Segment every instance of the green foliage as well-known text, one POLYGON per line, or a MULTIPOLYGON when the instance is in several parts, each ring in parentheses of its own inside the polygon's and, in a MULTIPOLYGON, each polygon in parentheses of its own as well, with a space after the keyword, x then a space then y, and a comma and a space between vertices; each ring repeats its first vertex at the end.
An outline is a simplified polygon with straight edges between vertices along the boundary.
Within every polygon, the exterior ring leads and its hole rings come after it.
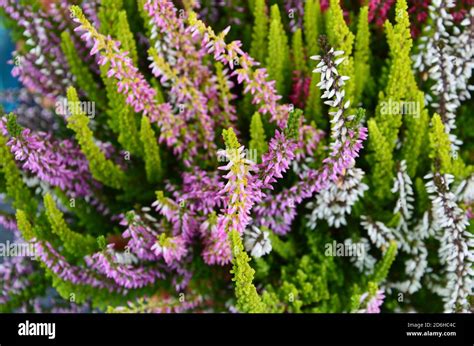
POLYGON ((251 139, 249 143, 249 149, 257 151, 258 162, 261 162, 262 155, 266 153, 268 149, 268 146, 264 129, 260 114, 256 111, 252 117, 250 129, 250 135, 251 139))
POLYGON ((28 216, 34 216, 37 209, 37 203, 28 188, 23 181, 21 174, 15 163, 13 156, 10 152, 6 144, 7 142, 6 138, 0 133, 0 169, 4 176, 6 186, 5 188, 7 196, 12 199, 13 208, 23 210, 28 216))
POLYGON ((315 121, 318 127, 322 129, 326 129, 328 125, 328 120, 323 115, 321 100, 321 92, 317 85, 320 79, 319 74, 312 73, 311 80, 309 90, 309 94, 308 98, 306 102, 305 111, 306 118, 311 121, 315 121))
POLYGON ((135 39, 134 38, 129 26, 126 12, 123 10, 118 13, 118 16, 115 29, 116 36, 121 43, 121 47, 124 51, 129 52, 129 55, 135 66, 138 62, 138 57, 135 39))
MULTIPOLYGON (((320 9, 320 4, 319 0, 309 0, 305 2, 305 9, 303 21, 304 25, 304 39, 308 58, 319 53, 320 49, 318 42, 318 38, 322 31, 322 17, 320 9)), ((305 115, 309 121, 316 121, 319 128, 326 129, 328 123, 327 119, 323 116, 321 100, 321 94, 320 89, 316 86, 320 79, 319 75, 312 73, 310 76, 311 79, 308 98, 306 101, 305 110, 305 115)), ((315 67, 315 61, 307 58, 308 66, 308 71, 311 72, 315 67)))
POLYGON ((452 173, 451 145, 451 143, 448 136, 445 132, 444 124, 442 122, 441 117, 437 114, 435 114, 432 119, 432 125, 431 130, 429 134, 430 148, 431 150, 430 154, 430 158, 437 161, 439 165, 439 171, 443 174, 448 173, 452 173))
POLYGON ((92 235, 97 234, 110 227, 110 225, 108 217, 103 215, 97 210, 96 206, 92 205, 86 199, 80 198, 72 198, 58 188, 54 192, 63 206, 68 209, 69 212, 74 215, 77 220, 77 228, 83 228, 85 232, 88 232, 92 235))
POLYGON ((432 125, 429 134, 430 153, 429 155, 436 165, 436 170, 439 170, 443 174, 448 173, 462 179, 466 177, 473 172, 472 167, 467 167, 457 153, 457 152, 451 150, 451 143, 448 135, 445 131, 445 128, 441 118, 438 114, 435 114, 432 119, 432 125))
MULTIPOLYGON (((10 295, 8 301, 5 303, 0 304, 0 313, 9 313, 14 310, 22 307, 29 306, 24 302, 28 302, 40 296, 44 296, 48 284, 42 272, 38 271, 22 277, 22 281, 28 283, 27 285, 13 294, 10 295)), ((37 312, 32 309, 31 313, 32 312, 37 312)))
POLYGON ((229 86, 228 81, 225 77, 224 68, 221 62, 216 62, 215 65, 216 71, 217 83, 219 95, 219 105, 224 111, 222 115, 223 120, 222 121, 222 126, 227 127, 231 127, 232 123, 230 116, 225 110, 229 102, 232 98, 232 94, 229 86))
POLYGON ((407 171, 410 176, 414 177, 419 166, 423 167, 422 165, 426 156, 426 149, 428 145, 428 140, 427 131, 429 124, 429 118, 428 111, 424 106, 424 96, 423 92, 419 91, 414 95, 417 95, 415 104, 419 106, 419 109, 416 114, 411 114, 405 115, 404 123, 406 127, 405 134, 405 140, 402 149, 402 156, 407 164, 407 171))
POLYGON ((300 123, 303 112, 299 109, 295 109, 293 112, 290 112, 286 127, 284 132, 286 137, 290 139, 296 140, 297 139, 299 135, 299 131, 300 123))
POLYGON ((360 299, 362 295, 360 291, 360 289, 356 284, 353 289, 353 292, 351 296, 350 306, 350 310, 348 310, 352 313, 354 313, 358 311, 360 306, 360 299))
POLYGON ((16 214, 16 218, 18 230, 19 230, 23 238, 27 241, 28 241, 35 237, 31 224, 29 221, 26 213, 20 209, 17 209, 16 214))
MULTIPOLYGON (((318 54, 319 50, 318 38, 321 33, 321 27, 322 19, 319 0, 306 0, 305 3, 305 8, 303 21, 304 29, 305 44, 307 51, 307 56, 309 57, 318 54)), ((311 71, 314 67, 314 61, 308 60, 308 67, 311 71)))
POLYGON ((333 279, 333 275, 335 268, 334 258, 329 256, 311 254, 307 254, 297 258, 293 258, 290 263, 282 268, 281 273, 281 283, 278 287, 278 292, 280 300, 286 303, 288 312, 326 312, 337 311, 340 307, 339 303, 335 304, 331 304, 330 283, 333 279))
POLYGON ((47 276, 51 279, 52 285, 63 299, 69 301, 71 297, 71 294, 74 294, 75 304, 81 304, 87 302, 91 302, 93 308, 97 308, 104 311, 110 306, 112 307, 120 305, 125 301, 133 300, 141 296, 153 294, 153 292, 150 288, 146 288, 131 290, 127 292, 111 292, 105 288, 95 288, 89 285, 75 284, 63 280, 55 274, 42 263, 41 264, 44 269, 45 269, 47 276))
POLYGON ((373 193, 378 200, 383 200, 391 194, 391 187, 394 174, 393 171, 394 164, 392 152, 389 144, 379 128, 377 121, 371 118, 368 122, 368 146, 370 153, 368 159, 372 167, 370 184, 372 184, 372 189, 373 193))
POLYGON ((420 210, 428 210, 430 207, 430 203, 428 194, 426 190, 425 184, 422 178, 421 177, 417 177, 415 181, 415 190, 418 197, 416 200, 417 200, 417 209, 420 210))
POLYGON ((397 244, 395 241, 391 241, 382 258, 377 264, 375 268, 373 276, 371 280, 375 283, 378 284, 382 283, 387 277, 391 266, 397 254, 397 244))
POLYGON ((297 71, 302 73, 302 75, 305 75, 307 69, 306 64, 305 52, 304 50, 303 43, 302 32, 299 27, 293 34, 292 43, 293 65, 294 66, 293 71, 297 71))
POLYGON ((52 232, 59 237, 66 252, 77 257, 82 257, 92 253, 96 248, 96 242, 95 238, 87 234, 82 234, 72 231, 68 226, 64 219, 62 212, 57 207, 51 195, 48 192, 44 197, 44 204, 47 217, 51 226, 52 232))
POLYGON ((255 0, 255 6, 253 10, 254 22, 253 28, 252 39, 250 49, 250 55, 255 59, 260 62, 264 62, 267 56, 268 44, 268 36, 269 24, 268 11, 265 0, 255 0))
POLYGON ((357 28, 357 32, 355 40, 354 67, 355 91, 353 103, 356 105, 362 101, 362 97, 367 83, 370 77, 370 66, 369 62, 370 58, 370 34, 368 18, 368 6, 361 7, 359 14, 357 28))
POLYGON ((226 147, 227 150, 239 149, 240 148, 240 144, 234 131, 232 128, 228 128, 230 129, 224 129, 222 134, 226 147))
MULTIPOLYGON (((106 93, 108 101, 108 108, 107 113, 109 117, 108 124, 114 132, 119 134, 119 143, 127 150, 135 154, 140 155, 141 151, 137 135, 138 131, 137 124, 134 120, 134 113, 125 101, 125 96, 117 92, 117 83, 115 79, 107 77, 107 72, 110 62, 105 65, 100 67, 101 71, 101 77, 105 86, 106 93)), ((127 19, 126 12, 122 10, 124 1, 106 0, 101 3, 98 15, 101 25, 101 33, 105 35, 109 35, 121 42, 121 47, 124 51, 128 51, 130 57, 136 66, 138 58, 135 40, 129 26, 127 19)))
POLYGON ((140 142, 138 129, 136 115, 132 109, 127 105, 118 111, 117 115, 118 123, 118 141, 122 146, 125 149, 138 156, 142 156, 143 152, 142 143, 140 142))
POLYGON ((160 151, 155 134, 147 117, 143 116, 141 122, 140 139, 142 143, 144 149, 144 153, 145 167, 148 181, 151 183, 155 183, 161 181, 162 175, 163 174, 160 153, 160 151))
POLYGON ((373 188, 373 194, 381 201, 390 194, 390 188, 393 182, 393 160, 396 155, 395 149, 398 141, 402 142, 401 158, 407 161, 408 174, 413 178, 419 167, 423 168, 427 144, 426 130, 428 126, 428 113, 424 106, 424 95, 418 88, 412 70, 410 52, 412 45, 406 0, 398 0, 396 8, 396 22, 394 26, 387 21, 385 25, 390 53, 390 64, 385 92, 380 92, 378 104, 375 113, 375 120, 369 122, 369 148, 372 153, 368 159, 372 166, 372 176, 371 181, 373 188), (403 124, 404 126, 404 139, 399 139, 399 134, 403 124), (406 113, 408 106, 414 108, 412 114, 406 113))
POLYGON ((266 311, 266 307, 253 284, 254 271, 249 264, 250 259, 244 249, 240 235, 236 230, 231 230, 229 233, 229 237, 233 258, 232 260, 233 268, 230 273, 234 275, 232 280, 235 282, 235 294, 237 301, 237 307, 240 312, 249 313, 261 313, 266 311))
POLYGON ((22 126, 17 123, 17 118, 15 114, 11 113, 6 116, 7 119, 6 126, 9 135, 14 138, 20 138, 22 134, 23 129, 22 126))
POLYGON ((99 89, 89 68, 80 58, 77 53, 69 32, 65 31, 61 35, 61 47, 69 65, 71 71, 75 77, 78 87, 85 92, 88 97, 99 106, 105 95, 102 90, 99 89))
POLYGON ((285 260, 292 260, 290 259, 297 255, 294 247, 294 245, 291 241, 291 240, 284 241, 280 239, 277 235, 272 232, 270 232, 270 238, 272 246, 272 250, 285 260))
POLYGON ((402 116, 401 112, 394 112, 386 105, 390 103, 400 103, 406 101, 415 101, 414 97, 418 96, 418 90, 411 67, 411 61, 410 52, 412 45, 412 41, 410 31, 410 25, 407 10, 407 5, 405 0, 398 0, 396 7, 396 24, 393 26, 388 20, 385 25, 390 52, 391 63, 385 93, 381 93, 376 111, 376 119, 381 132, 387 140, 391 151, 394 150, 398 136, 399 130, 402 124, 402 116), (387 109, 383 109, 384 105, 387 109))
POLYGON ((111 35, 113 38, 116 34, 117 23, 119 22, 119 13, 123 7, 123 0, 102 0, 99 9, 98 13, 98 17, 100 24, 101 33, 105 35, 111 35))
POLYGON ((275 85, 279 94, 286 95, 288 87, 288 82, 290 75, 288 39, 282 23, 278 5, 273 5, 271 8, 269 40, 268 56, 267 59, 266 64, 270 79, 277 81, 275 85))
POLYGON ((89 162, 89 167, 94 178, 106 185, 118 189, 123 188, 126 184, 127 179, 125 174, 118 165, 107 159, 105 155, 95 143, 92 131, 88 128, 89 118, 80 111, 79 107, 73 106, 78 104, 79 101, 76 90, 71 86, 67 91, 68 105, 70 109, 71 115, 67 120, 67 126, 75 132, 75 136, 84 154, 89 162))

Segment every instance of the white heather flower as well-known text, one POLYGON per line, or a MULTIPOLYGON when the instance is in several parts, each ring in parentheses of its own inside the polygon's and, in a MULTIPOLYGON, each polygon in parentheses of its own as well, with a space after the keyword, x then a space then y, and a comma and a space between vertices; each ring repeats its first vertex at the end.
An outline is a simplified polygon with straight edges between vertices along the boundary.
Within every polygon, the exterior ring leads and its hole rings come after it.
POLYGON ((330 107, 335 108, 329 112, 332 118, 331 122, 332 126, 331 131, 331 137, 337 141, 333 145, 339 141, 341 142, 345 142, 348 131, 346 123, 352 119, 353 119, 353 115, 347 114, 346 115, 350 102, 344 100, 345 94, 344 86, 349 77, 339 75, 336 67, 344 61, 345 57, 335 58, 343 54, 343 51, 335 51, 332 47, 326 54, 325 56, 313 56, 312 59, 320 61, 313 73, 321 73, 320 81, 316 86, 323 91, 321 98, 327 100, 323 102, 330 107))
POLYGON ((119 252, 113 251, 114 256, 115 258, 115 262, 119 264, 129 265, 138 263, 138 258, 133 254, 129 252, 119 252))
POLYGON ((269 238, 269 231, 262 231, 258 228, 256 226, 252 226, 251 229, 247 229, 244 233, 244 243, 246 251, 250 252, 251 256, 255 258, 261 257, 271 252, 272 248, 271 242, 269 238))
POLYGON ((405 160, 401 160, 397 174, 397 175, 394 179, 394 185, 391 191, 394 193, 398 193, 399 197, 395 206, 394 213, 400 212, 404 219, 408 220, 411 218, 413 210, 414 195, 412 185, 412 181, 407 172, 407 168, 405 160))
POLYGON ((362 256, 350 256, 350 260, 359 271, 360 272, 370 276, 373 272, 376 263, 376 259, 371 255, 369 254, 370 248, 370 244, 367 238, 363 237, 359 239, 358 243, 354 243, 351 238, 345 239, 344 243, 345 247, 349 247, 349 248, 355 244, 359 246, 363 246, 363 251, 362 256))
POLYGON ((471 10, 461 24, 462 29, 454 25, 453 17, 449 10, 455 7, 455 2, 451 0, 433 1, 429 8, 429 15, 432 21, 432 25, 426 25, 419 47, 419 52, 414 58, 414 68, 421 72, 426 72, 434 83, 431 88, 432 96, 426 95, 426 101, 440 114, 452 144, 452 150, 456 151, 462 143, 451 131, 456 127, 455 114, 462 101, 470 98, 469 91, 472 87, 469 83, 474 65, 474 9, 471 10))
POLYGON ((428 181, 426 184, 426 188, 432 203, 433 222, 441 232, 439 239, 440 243, 439 254, 441 263, 444 264, 447 272, 447 284, 443 296, 446 312, 469 311, 469 298, 473 293, 473 282, 474 272, 473 268, 474 258, 474 244, 473 235, 466 229, 469 223, 466 215, 462 209, 456 204, 456 195, 448 189, 454 178, 452 175, 435 173, 431 173, 425 176, 428 181))
POLYGON ((401 292, 412 294, 418 291, 422 287, 421 280, 425 273, 429 272, 432 270, 428 267, 427 256, 428 253, 426 247, 423 242, 417 241, 412 247, 414 256, 405 262, 405 273, 407 278, 404 281, 391 284, 389 288, 394 288, 401 292))
POLYGON ((362 214, 360 224, 368 233, 370 239, 372 243, 376 245, 377 248, 388 247, 391 240, 395 239, 394 234, 397 232, 393 229, 388 227, 382 222, 378 221, 374 221, 363 215, 362 214))
POLYGON ((331 183, 328 188, 323 190, 316 196, 314 201, 307 204, 307 208, 312 209, 307 225, 312 229, 316 229, 316 222, 318 219, 327 221, 329 226, 338 228, 347 224, 346 215, 350 215, 353 204, 354 205, 369 187, 362 182, 364 175, 363 170, 356 168, 352 168, 347 170, 345 175, 341 179, 339 183, 331 183))
POLYGON ((474 174, 464 180, 457 186, 455 194, 456 196, 456 200, 464 202, 466 204, 472 204, 474 201, 474 174))

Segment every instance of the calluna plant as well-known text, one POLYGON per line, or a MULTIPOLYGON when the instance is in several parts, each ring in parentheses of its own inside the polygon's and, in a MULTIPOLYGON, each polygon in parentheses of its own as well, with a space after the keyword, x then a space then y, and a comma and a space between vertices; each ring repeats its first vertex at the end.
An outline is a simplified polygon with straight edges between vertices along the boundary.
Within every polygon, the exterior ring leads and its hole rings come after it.
POLYGON ((473 309, 474 244, 472 223, 474 198, 472 77, 474 46, 474 12, 471 1, 436 0, 418 1, 261 0, 243 1, 151 0, 53 1, 41 6, 37 1, 0 0, 0 9, 18 45, 11 58, 12 73, 23 83, 15 97, 16 109, 11 113, 2 112, 0 122, 0 198, 4 207, 0 213, 0 224, 15 244, 28 244, 33 250, 31 256, 5 256, 0 265, 0 311, 107 312, 467 312, 473 309))

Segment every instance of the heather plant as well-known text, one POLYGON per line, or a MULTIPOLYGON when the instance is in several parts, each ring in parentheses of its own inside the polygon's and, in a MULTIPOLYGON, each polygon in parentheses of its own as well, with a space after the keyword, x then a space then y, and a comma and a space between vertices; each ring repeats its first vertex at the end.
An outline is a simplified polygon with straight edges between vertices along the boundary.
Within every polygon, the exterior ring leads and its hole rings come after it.
POLYGON ((0 114, 0 199, 8 208, 0 210, 0 224, 15 242, 31 244, 35 256, 4 257, 0 265, 0 311, 106 312, 229 312, 264 313, 291 312, 468 312, 472 310, 474 244, 472 224, 474 195, 471 101, 474 42, 474 12, 465 3, 446 0, 415 2, 405 0, 356 2, 333 0, 229 2, 152 0, 54 1, 44 6, 32 1, 0 0, 0 8, 18 44, 12 55, 12 73, 23 83, 15 111, 0 114))

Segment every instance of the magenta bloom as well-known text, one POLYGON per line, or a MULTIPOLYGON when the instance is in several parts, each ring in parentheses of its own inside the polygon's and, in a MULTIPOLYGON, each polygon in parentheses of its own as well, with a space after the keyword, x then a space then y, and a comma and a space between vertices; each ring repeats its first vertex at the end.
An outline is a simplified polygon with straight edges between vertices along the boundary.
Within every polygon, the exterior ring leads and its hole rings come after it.
POLYGON ((176 262, 180 262, 188 253, 188 246, 182 236, 171 237, 161 236, 157 242, 151 248, 157 256, 162 256, 166 264, 171 265, 176 262))
POLYGON ((227 234, 222 227, 219 228, 215 225, 209 229, 208 223, 203 223, 201 228, 204 239, 204 250, 202 254, 204 260, 206 264, 213 265, 224 265, 230 262, 232 256, 231 252, 230 245, 227 234))
POLYGON ((388 16, 389 11, 395 2, 395 0, 369 0, 369 22, 375 21, 376 25, 381 26, 384 24, 388 16))
POLYGON ((368 313, 380 313, 380 308, 383 303, 384 297, 385 299, 384 291, 382 290, 378 290, 375 295, 376 296, 370 297, 367 302, 368 294, 369 293, 364 293, 360 298, 360 304, 364 303, 366 301, 366 308, 361 311, 361 312, 368 313))
POLYGON ((115 256, 114 244, 109 244, 106 250, 94 254, 85 258, 86 263, 88 267, 113 280, 118 286, 129 289, 143 287, 151 284, 155 282, 155 280, 164 278, 165 274, 155 266, 137 266, 130 264, 120 263, 115 256))
POLYGON ((69 195, 75 197, 92 196, 92 187, 99 185, 92 178, 89 168, 88 162, 81 150, 70 140, 57 141, 51 135, 41 132, 32 133, 30 129, 24 129, 18 138, 13 137, 9 140, 8 145, 16 160, 21 163, 23 169, 32 173, 41 180, 55 187, 58 187, 69 195))

